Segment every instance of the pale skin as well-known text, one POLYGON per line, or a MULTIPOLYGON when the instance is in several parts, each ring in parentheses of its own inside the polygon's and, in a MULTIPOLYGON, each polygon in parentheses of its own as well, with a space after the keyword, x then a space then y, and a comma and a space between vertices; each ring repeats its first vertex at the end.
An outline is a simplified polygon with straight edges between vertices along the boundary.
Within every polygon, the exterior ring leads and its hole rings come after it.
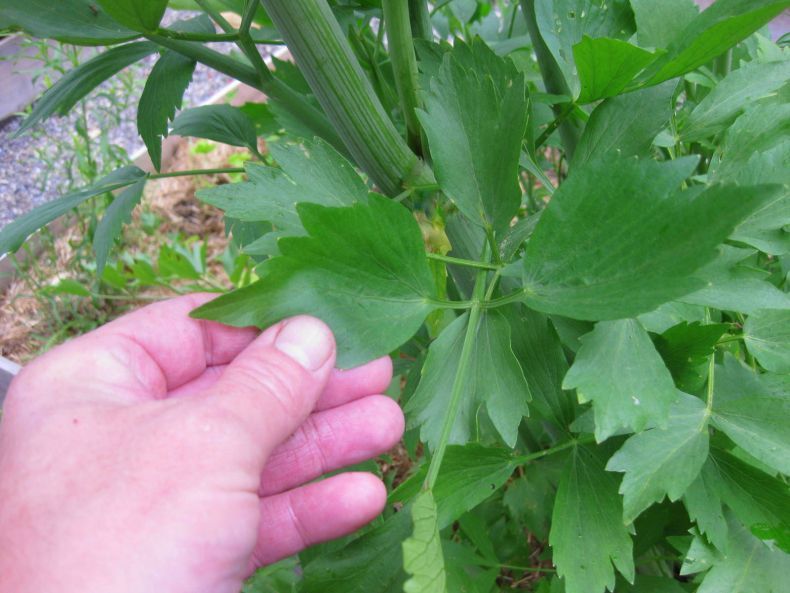
POLYGON ((259 332, 188 318, 189 311, 211 298, 207 295, 192 295, 148 306, 50 351, 26 367, 9 390, 0 425, 0 593, 78 592, 83 593, 238 593, 245 579, 257 568, 293 554, 310 545, 349 534, 377 516, 385 506, 386 492, 378 477, 363 473, 347 473, 313 482, 323 474, 373 457, 391 448, 402 436, 404 421, 398 404, 381 394, 391 381, 392 367, 387 357, 349 371, 335 370, 335 343, 329 328, 313 317, 300 316, 259 332))

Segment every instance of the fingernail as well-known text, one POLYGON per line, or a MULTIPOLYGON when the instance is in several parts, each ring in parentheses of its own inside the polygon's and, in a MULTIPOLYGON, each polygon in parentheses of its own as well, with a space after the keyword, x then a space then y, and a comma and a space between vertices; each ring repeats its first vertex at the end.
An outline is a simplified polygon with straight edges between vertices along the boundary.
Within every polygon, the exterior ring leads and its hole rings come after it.
POLYGON ((291 357, 307 370, 312 371, 320 369, 329 358, 333 350, 333 338, 329 329, 323 322, 311 317, 303 316, 288 320, 275 339, 274 346, 280 351, 291 357))

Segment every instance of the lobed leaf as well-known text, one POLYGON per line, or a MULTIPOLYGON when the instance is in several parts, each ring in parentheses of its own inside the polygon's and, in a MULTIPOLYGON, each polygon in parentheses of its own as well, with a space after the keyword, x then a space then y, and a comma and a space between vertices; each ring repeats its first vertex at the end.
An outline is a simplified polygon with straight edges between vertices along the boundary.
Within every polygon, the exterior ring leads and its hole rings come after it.
POLYGON ((602 37, 593 39, 585 35, 579 43, 573 46, 573 53, 580 84, 580 91, 577 101, 581 103, 587 103, 618 95, 639 72, 657 58, 654 54, 621 40, 602 37))
POLYGON ((113 19, 127 27, 137 31, 148 32, 156 30, 168 6, 168 0, 96 0, 113 19))
POLYGON ((666 428, 671 405, 677 399, 677 392, 671 375, 643 327, 634 319, 598 323, 593 331, 582 338, 582 345, 563 382, 563 388, 576 389, 580 403, 592 401, 595 418, 595 434, 597 442, 603 441, 624 427, 639 432, 651 423, 666 428))
POLYGON ((257 137, 254 123, 238 108, 225 104, 219 105, 207 105, 184 110, 174 119, 171 133, 176 135, 203 138, 234 146, 246 147, 257 154, 257 137))
POLYGON ((233 325, 266 327, 286 317, 299 314, 312 314, 322 319, 333 329, 338 345, 338 364, 347 369, 392 351, 412 336, 434 308, 435 286, 428 264, 419 227, 409 211, 402 205, 372 194, 367 203, 341 208, 331 208, 307 203, 298 205, 298 213, 308 236, 281 238, 278 244, 282 255, 268 260, 259 268, 260 280, 247 287, 229 293, 195 310, 194 315, 233 325))
POLYGON ((411 515, 413 523, 413 534, 402 542, 404 569, 410 576, 402 588, 405 593, 446 593, 446 577, 442 548, 437 521, 437 511, 433 493, 429 490, 419 494, 411 506, 411 515))
POLYGON ((790 307, 779 310, 769 309, 758 311, 749 316, 744 326, 744 340, 749 351, 768 370, 779 373, 790 373, 790 307))
POLYGON ((521 192, 518 183, 518 164, 527 121, 527 100, 525 79, 510 62, 498 57, 481 41, 475 41, 470 48, 464 48, 460 43, 445 55, 437 77, 432 80, 423 98, 426 110, 418 110, 418 115, 428 139, 436 177, 443 190, 465 216, 478 225, 504 231, 520 206, 521 192), (473 68, 479 61, 489 66, 485 70, 473 68))
POLYGON ((102 275, 108 255, 114 240, 120 233, 123 224, 128 222, 131 218, 132 211, 141 200, 146 183, 146 179, 142 178, 124 190, 114 198, 113 202, 109 205, 94 232, 93 247, 96 258, 96 273, 98 277, 102 275))
POLYGON ((606 467, 608 471, 624 472, 624 476, 619 491, 623 496, 624 522, 631 523, 646 509, 666 496, 672 501, 678 500, 696 478, 708 456, 708 442, 707 415, 704 402, 695 397, 682 392, 670 410, 666 429, 653 428, 630 437, 608 462, 606 467))

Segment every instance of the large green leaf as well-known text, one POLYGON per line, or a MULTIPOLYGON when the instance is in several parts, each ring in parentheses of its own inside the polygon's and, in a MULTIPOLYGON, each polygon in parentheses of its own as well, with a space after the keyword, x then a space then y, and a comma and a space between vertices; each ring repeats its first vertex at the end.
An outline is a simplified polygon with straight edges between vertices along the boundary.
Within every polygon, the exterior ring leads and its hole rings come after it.
POLYGON ((696 593, 786 593, 788 589, 787 575, 790 574, 790 555, 775 547, 771 547, 751 534, 730 515, 728 522, 729 528, 729 539, 726 553, 715 560, 713 565, 704 577, 696 593))
POLYGON ((580 84, 580 93, 577 100, 580 104, 614 96, 621 92, 635 76, 657 57, 652 53, 618 39, 602 38, 593 39, 585 35, 580 42, 572 47, 580 84))
MULTIPOLYGON (((464 446, 451 445, 447 447, 433 492, 438 510, 438 520, 439 530, 450 525, 462 515, 487 499, 509 479, 518 464, 516 459, 508 450, 486 447, 471 443, 464 446)), ((424 463, 419 470, 392 492, 389 499, 390 503, 405 502, 418 494, 427 475, 428 464, 424 463)))
POLYGON ((635 16, 637 28, 637 38, 640 45, 644 47, 663 48, 668 47, 685 28, 699 13, 698 9, 693 0, 662 0, 658 2, 654 0, 630 0, 635 16))
POLYGON ((555 193, 527 245, 524 261, 524 297, 528 305, 536 309, 577 319, 613 319, 635 316, 703 287, 705 281, 695 278, 695 272, 715 257, 715 247, 724 241, 737 224, 783 188, 776 186, 741 187, 725 185, 679 191, 675 189, 694 167, 695 159, 679 159, 666 163, 612 157, 589 162, 574 171, 555 193))
POLYGON ((83 45, 101 45, 117 43, 138 37, 137 33, 115 21, 93 0, 2 0, 0 21, 5 27, 21 29, 34 37, 55 39, 62 42, 83 45))
POLYGON ((673 106, 672 100, 676 84, 671 81, 663 84, 605 100, 594 109, 585 127, 576 149, 571 165, 572 170, 595 158, 600 158, 607 153, 622 156, 648 156, 654 139, 659 132, 669 121, 673 106))
POLYGON ((254 163, 247 163, 248 182, 219 186, 197 191, 198 199, 224 210, 227 216, 248 222, 267 221, 291 235, 303 235, 304 231, 295 206, 303 202, 331 206, 349 206, 367 201, 368 189, 351 164, 323 140, 317 138, 300 144, 288 144, 274 143, 267 148, 281 167, 277 168, 254 163))
POLYGON ((608 37, 618 39, 628 39, 634 31, 634 18, 628 0, 535 0, 535 11, 541 35, 560 68, 573 95, 577 96, 579 92, 579 82, 576 75, 577 66, 574 62, 574 46, 581 42, 585 35, 592 38, 608 37))
POLYGON ((783 11, 788 5, 787 0, 718 0, 689 23, 668 47, 667 53, 656 61, 649 69, 645 77, 647 84, 656 84, 689 72, 705 64, 750 35, 783 11))
POLYGON ((777 373, 790 373, 790 310, 786 309, 779 310, 768 309, 757 312, 749 316, 744 327, 744 337, 747 348, 757 359, 764 368, 777 373))
POLYGON ((168 0, 97 0, 109 16, 125 26, 137 31, 148 32, 156 30, 163 16, 168 4, 168 0))
POLYGON ((341 549, 322 555, 306 565, 304 569, 304 579, 301 590, 304 593, 402 593, 405 577, 403 569, 402 541, 409 536, 411 529, 410 513, 405 509, 400 512, 390 516, 380 525, 366 533, 341 549))
POLYGON ((433 493, 429 490, 418 495, 411 507, 411 513, 413 524, 413 534, 403 542, 403 550, 404 570, 411 576, 404 584, 403 592, 408 593, 446 593, 446 574, 438 525, 436 504, 433 497, 433 493))
POLYGON ((614 476, 606 472, 598 451, 585 447, 576 447, 570 456, 559 484, 555 501, 549 542, 553 550, 553 561, 557 568, 557 573, 564 578, 566 593, 602 593, 606 589, 613 591, 615 583, 614 567, 630 581, 634 579, 634 565, 631 539, 622 519, 623 511, 614 476))
POLYGON ((238 108, 225 104, 218 105, 207 105, 184 110, 174 119, 171 133, 182 136, 190 136, 212 140, 229 145, 245 147, 257 153, 257 137, 254 123, 238 108))
POLYGON ((129 166, 115 171, 90 186, 46 203, 14 220, 0 230, 0 254, 16 251, 32 233, 78 206, 89 198, 134 184, 145 177, 145 173, 137 167, 129 166))
POLYGON ((411 337, 434 308, 435 286, 428 264, 419 227, 409 211, 402 205, 372 194, 367 203, 343 208, 330 208, 312 204, 300 204, 297 211, 309 236, 280 238, 279 245, 282 255, 268 260, 259 269, 261 279, 248 287, 230 293, 205 305, 196 311, 196 315, 234 325, 266 327, 288 316, 312 313, 332 326, 338 345, 338 364, 344 367, 354 366, 390 352, 411 337))
POLYGON ((183 95, 192 78, 196 62, 173 51, 166 51, 153 68, 147 80, 139 102, 137 114, 137 125, 139 133, 145 144, 152 162, 156 170, 161 169, 162 138, 168 135, 168 122, 173 119, 175 113, 181 106, 183 95))
MULTIPOLYGON (((464 444, 474 437, 480 414, 483 408, 506 444, 513 447, 516 441, 519 423, 528 412, 527 402, 531 399, 529 388, 520 365, 513 352, 510 340, 510 326, 500 313, 493 311, 481 315, 470 362, 472 368, 464 385, 458 413, 450 435, 449 443, 464 444)), ((438 445, 458 366, 469 315, 464 314, 453 321, 431 345, 422 373, 420 384, 406 406, 411 426, 421 426, 421 438, 432 450, 438 445)))
POLYGON ((459 43, 445 56, 437 77, 431 80, 430 89, 424 95, 425 111, 417 112, 428 139, 435 174, 442 188, 455 203, 464 215, 477 224, 501 231, 506 229, 521 203, 521 193, 518 181, 518 167, 522 141, 526 128, 528 106, 524 74, 519 73, 513 63, 498 57, 481 41, 477 40, 470 47, 459 43))
POLYGON ((624 428, 640 431, 650 423, 666 428, 670 407, 678 397, 672 377, 645 330, 636 319, 614 321, 599 322, 593 331, 582 338, 582 345, 562 385, 567 389, 576 388, 580 402, 592 401, 595 418, 595 433, 597 441, 602 441, 624 428))
POLYGON ((745 109, 761 99, 774 94, 790 79, 790 59, 770 62, 750 62, 733 71, 718 83, 714 88, 694 109, 680 128, 680 138, 686 142, 698 141, 725 130, 745 109))
POLYGON ((619 490, 624 497, 624 520, 629 524, 647 508, 667 496, 672 501, 678 500, 696 478, 708 456, 708 431, 705 404, 696 397, 682 393, 671 409, 666 429, 653 428, 630 437, 607 463, 607 470, 625 473, 619 490))
POLYGON ((140 41, 112 48, 94 57, 69 71, 62 77, 39 98, 29 116, 25 118, 16 134, 21 134, 42 120, 54 114, 64 115, 69 112, 76 103, 104 81, 110 78, 124 68, 142 59, 156 51, 157 45, 147 41, 140 41))
POLYGON ((113 240, 120 234, 123 224, 129 221, 133 210, 140 201, 142 197, 146 182, 145 177, 125 189, 115 197, 113 201, 106 210, 94 233, 93 246, 96 257, 96 275, 101 277, 113 240))
POLYGON ((687 510, 690 519, 695 522, 699 531, 704 534, 707 540, 719 550, 726 550, 728 542, 728 528, 720 498, 720 480, 715 472, 709 471, 708 466, 712 463, 708 460, 697 477, 688 487, 683 495, 683 503, 687 510))

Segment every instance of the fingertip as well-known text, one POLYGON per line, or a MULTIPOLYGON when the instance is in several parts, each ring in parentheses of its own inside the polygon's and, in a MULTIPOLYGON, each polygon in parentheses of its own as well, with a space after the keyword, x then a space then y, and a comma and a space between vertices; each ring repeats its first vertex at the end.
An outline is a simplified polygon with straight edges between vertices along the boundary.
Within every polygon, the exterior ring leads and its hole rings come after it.
POLYGON ((335 369, 332 373, 320 401, 318 402, 317 409, 324 410, 340 406, 366 396, 383 393, 387 390, 392 380, 393 366, 391 359, 385 356, 354 368, 343 370, 335 369))
POLYGON ((405 429, 405 418, 402 409, 395 401, 388 397, 383 395, 375 395, 367 398, 373 408, 370 418, 375 418, 379 425, 379 437, 381 440, 380 444, 382 449, 390 449, 396 445, 402 437, 405 429))
POLYGON ((386 487, 381 479, 373 474, 365 472, 348 472, 341 475, 342 483, 338 489, 336 501, 341 510, 346 516, 355 518, 357 524, 354 529, 368 523, 381 513, 385 507, 387 499, 386 487))
POLYGON ((308 371, 315 372, 327 366, 334 366, 336 346, 332 331, 324 322, 317 318, 305 315, 301 315, 286 320, 282 322, 273 344, 276 349, 292 358, 308 371))

